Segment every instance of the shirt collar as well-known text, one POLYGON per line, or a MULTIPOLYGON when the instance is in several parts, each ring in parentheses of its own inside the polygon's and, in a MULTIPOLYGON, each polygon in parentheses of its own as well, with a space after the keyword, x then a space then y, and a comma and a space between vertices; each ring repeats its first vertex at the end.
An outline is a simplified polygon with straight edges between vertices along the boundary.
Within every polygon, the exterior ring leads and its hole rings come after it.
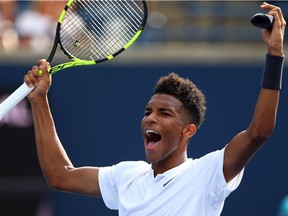
MULTIPOLYGON (((182 170, 182 168, 184 168, 187 164, 193 160, 192 158, 188 158, 186 161, 179 165, 173 168, 168 170, 161 174, 158 174, 155 178, 157 178, 161 179, 166 176, 177 176, 175 175, 179 172, 178 171, 182 170)), ((148 175, 153 178, 154 178, 154 174, 154 170, 152 168, 152 164, 150 164, 149 174, 148 175)))

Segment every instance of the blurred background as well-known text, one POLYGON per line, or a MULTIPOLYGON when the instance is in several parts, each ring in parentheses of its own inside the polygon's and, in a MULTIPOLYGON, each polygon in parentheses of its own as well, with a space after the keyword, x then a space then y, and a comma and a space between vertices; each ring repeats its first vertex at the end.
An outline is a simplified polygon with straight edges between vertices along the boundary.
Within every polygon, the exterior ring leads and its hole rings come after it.
MULTIPOLYGON (((95 66, 68 69, 54 76, 49 97, 59 136, 75 166, 89 165, 102 166, 112 165, 124 160, 145 160, 144 150, 140 127, 143 111, 152 91, 153 86, 160 77, 172 71, 189 78, 206 94, 208 108, 205 122, 189 145, 188 157, 196 158, 214 150, 223 148, 234 135, 247 127, 251 119, 258 94, 265 58, 266 48, 261 39, 261 30, 250 25, 250 19, 255 13, 262 12, 259 8, 262 1, 149 1, 149 19, 144 31, 133 46, 112 61, 95 66)), ((118 214, 106 208, 102 200, 49 190, 39 167, 35 147, 34 134, 29 103, 25 99, 3 118, 0 124, 1 147, 0 158, 0 216, 62 216, 93 215, 110 216, 118 214)), ((24 75, 39 59, 48 57, 53 42, 58 16, 67 1, 0 1, 0 102, 22 84, 24 75)), ((288 85, 287 73, 283 75, 283 87, 279 109, 277 126, 272 137, 250 162, 246 168, 244 177, 239 188, 227 198, 222 216, 241 216, 245 215, 282 216, 288 215, 288 175, 287 171, 288 157, 287 135, 288 85)), ((284 15, 288 21, 288 1, 268 1, 281 7, 284 15)), ((65 60, 60 49, 51 64, 54 65, 65 60)), ((287 39, 285 39, 285 52, 287 53, 287 39)))

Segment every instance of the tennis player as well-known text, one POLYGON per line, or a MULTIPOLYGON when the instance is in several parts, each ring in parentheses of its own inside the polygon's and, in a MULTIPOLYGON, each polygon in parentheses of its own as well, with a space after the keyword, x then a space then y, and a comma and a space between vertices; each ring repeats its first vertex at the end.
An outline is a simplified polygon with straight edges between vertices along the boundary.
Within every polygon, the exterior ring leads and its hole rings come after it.
POLYGON ((278 103, 281 86, 281 81, 284 59, 283 43, 286 24, 280 8, 264 2, 260 7, 267 10, 275 19, 272 30, 263 30, 262 35, 267 48, 266 60, 260 92, 253 117, 248 128, 238 134, 222 149, 212 152, 198 159, 187 158, 187 145, 203 121, 206 108, 204 95, 190 80, 182 78, 173 73, 161 78, 156 85, 153 94, 146 106, 143 119, 141 124, 147 161, 129 161, 106 167, 74 167, 63 147, 58 137, 49 106, 47 95, 51 82, 51 78, 48 73, 49 64, 44 60, 40 60, 38 66, 34 66, 24 77, 25 82, 36 87, 28 96, 31 103, 34 121, 37 148, 40 164, 49 186, 54 189, 80 194, 101 197, 108 208, 118 210, 119 215, 126 216, 177 216, 219 216, 222 210, 225 200, 231 192, 237 188, 243 175, 243 170, 247 163, 271 135, 275 126, 278 103), (39 76, 39 68, 43 70, 43 77, 39 76))

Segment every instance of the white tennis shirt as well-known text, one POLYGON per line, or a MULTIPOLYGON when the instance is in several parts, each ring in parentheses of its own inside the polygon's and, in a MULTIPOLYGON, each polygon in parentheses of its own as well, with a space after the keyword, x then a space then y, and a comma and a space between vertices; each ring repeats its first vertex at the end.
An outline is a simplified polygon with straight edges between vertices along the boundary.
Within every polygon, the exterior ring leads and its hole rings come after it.
POLYGON ((182 164, 155 177, 151 168, 151 165, 143 161, 123 162, 113 166, 100 168, 99 175, 99 180, 100 188, 103 200, 106 206, 111 209, 118 210, 120 216, 219 216, 223 208, 225 199, 230 193, 238 187, 243 175, 243 171, 231 181, 227 184, 224 178, 223 171, 223 163, 224 149, 218 151, 212 152, 198 159, 189 159, 182 164))

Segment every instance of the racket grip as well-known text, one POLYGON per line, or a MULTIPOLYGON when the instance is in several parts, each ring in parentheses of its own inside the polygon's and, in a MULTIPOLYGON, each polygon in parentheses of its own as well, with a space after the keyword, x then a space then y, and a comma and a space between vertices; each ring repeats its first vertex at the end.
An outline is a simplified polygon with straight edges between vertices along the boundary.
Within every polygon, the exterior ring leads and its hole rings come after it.
POLYGON ((274 17, 271 15, 266 14, 262 13, 258 13, 256 14, 252 17, 250 21, 254 26, 264 29, 272 29, 273 24, 274 20, 274 17))
POLYGON ((21 101, 35 88, 34 86, 30 87, 24 82, 21 86, 17 89, 7 98, 0 104, 0 122, 7 112, 8 112, 13 108, 21 101))

